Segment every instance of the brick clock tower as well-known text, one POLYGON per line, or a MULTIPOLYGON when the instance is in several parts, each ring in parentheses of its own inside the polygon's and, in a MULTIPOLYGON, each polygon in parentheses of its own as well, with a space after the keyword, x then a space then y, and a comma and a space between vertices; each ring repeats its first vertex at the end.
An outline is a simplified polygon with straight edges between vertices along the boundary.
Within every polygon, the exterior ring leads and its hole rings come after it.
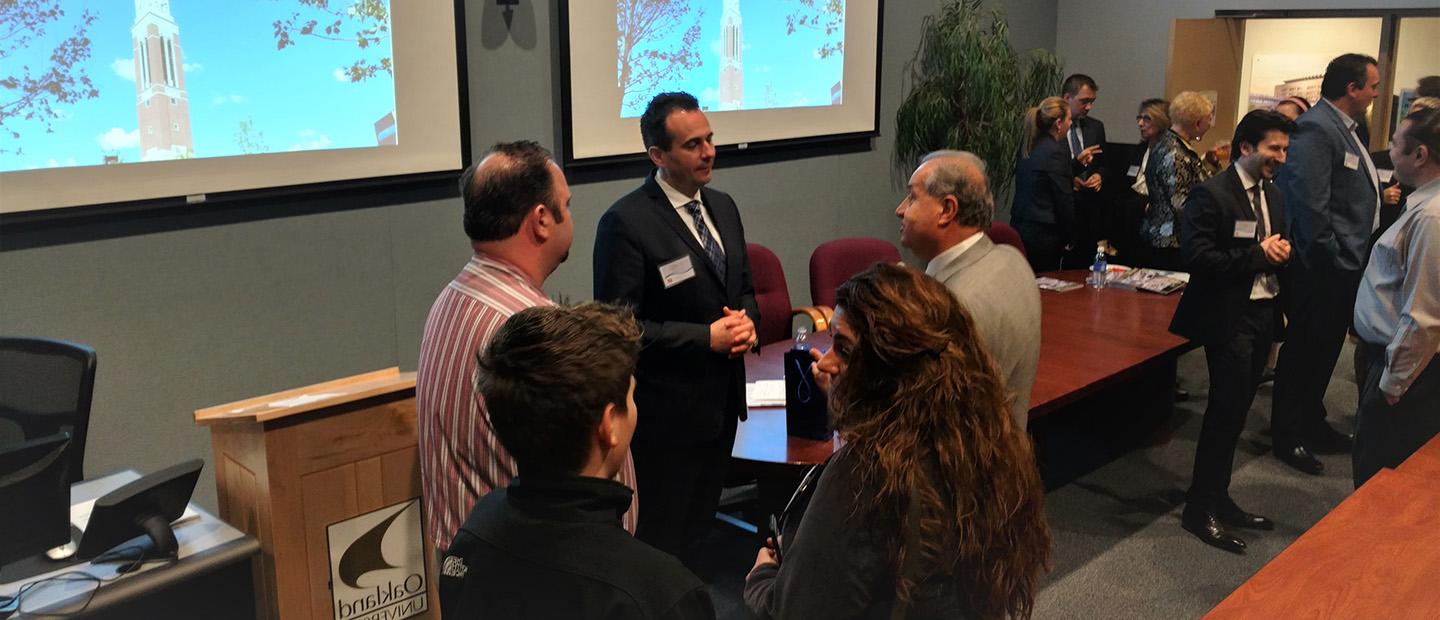
POLYGON ((739 110, 743 104, 743 32, 739 0, 724 0, 721 18, 721 40, 722 44, 720 69, 718 106, 719 110, 739 110))
POLYGON ((135 0, 136 16, 132 29, 132 43, 135 61, 140 147, 142 161, 179 159, 193 156, 193 140, 183 70, 182 53, 178 27, 171 14, 169 0, 135 0))

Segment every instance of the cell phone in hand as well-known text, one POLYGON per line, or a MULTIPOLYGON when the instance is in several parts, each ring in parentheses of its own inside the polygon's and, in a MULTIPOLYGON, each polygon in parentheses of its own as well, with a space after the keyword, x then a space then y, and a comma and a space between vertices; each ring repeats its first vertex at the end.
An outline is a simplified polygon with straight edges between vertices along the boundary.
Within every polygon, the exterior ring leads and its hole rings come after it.
POLYGON ((776 516, 772 513, 768 519, 768 538, 775 543, 771 547, 774 553, 777 563, 782 562, 780 544, 781 537, 780 530, 776 516))

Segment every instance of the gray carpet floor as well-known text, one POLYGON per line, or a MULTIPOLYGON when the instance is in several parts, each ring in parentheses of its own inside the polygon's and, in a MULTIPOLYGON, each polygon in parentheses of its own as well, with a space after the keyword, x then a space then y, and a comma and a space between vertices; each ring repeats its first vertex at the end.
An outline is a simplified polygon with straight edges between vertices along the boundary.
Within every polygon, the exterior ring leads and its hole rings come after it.
MULTIPOLYGON (((1241 532, 1249 551, 1241 557, 1205 545, 1180 527, 1180 516, 1205 403, 1207 374, 1202 350, 1197 350, 1180 357, 1178 375, 1192 398, 1176 405, 1169 441, 1131 450, 1047 493, 1047 512, 1054 542, 1054 569, 1045 577, 1036 604, 1036 619, 1164 619, 1197 618, 1209 611, 1352 492, 1350 455, 1319 456, 1327 467, 1324 476, 1310 476, 1294 471, 1269 454, 1270 438, 1262 432, 1269 427, 1272 388, 1267 384, 1260 388, 1238 447, 1231 489, 1232 497, 1246 510, 1269 517, 1278 524, 1275 532, 1241 532)), ((736 531, 718 527, 707 539, 698 573, 710 586, 719 618, 748 618, 740 598, 743 577, 755 559, 756 541, 736 531)), ((1356 396, 1350 345, 1345 345, 1325 399, 1330 421, 1339 430, 1353 433, 1356 396)))
MULTIPOLYGON (((1055 564, 1037 600, 1035 618, 1196 618, 1209 611, 1352 492, 1350 455, 1319 456, 1327 468, 1323 476, 1306 476, 1286 466, 1269 454, 1270 438, 1261 431, 1268 429, 1272 390, 1268 383, 1260 388, 1239 444, 1231 487, 1232 496, 1245 510, 1271 517, 1276 523, 1276 531, 1240 533, 1249 545, 1245 556, 1234 555, 1206 546, 1180 527, 1180 516, 1204 408, 1207 376, 1202 350, 1183 355, 1178 364, 1182 385, 1192 393, 1190 401, 1176 405, 1176 431, 1167 443, 1133 451, 1047 494, 1047 510, 1054 540, 1055 564)), ((1346 345, 1335 371, 1325 400, 1330 422, 1339 430, 1353 432, 1356 395, 1350 345, 1346 345)))

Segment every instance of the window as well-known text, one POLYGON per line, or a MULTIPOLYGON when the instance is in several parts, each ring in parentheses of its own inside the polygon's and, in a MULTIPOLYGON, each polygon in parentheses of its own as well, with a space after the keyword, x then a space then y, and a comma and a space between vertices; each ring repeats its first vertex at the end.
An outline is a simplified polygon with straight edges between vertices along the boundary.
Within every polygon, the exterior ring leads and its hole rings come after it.
POLYGON ((173 124, 172 122, 172 128, 175 132, 180 130, 180 125, 178 122, 174 122, 173 124))

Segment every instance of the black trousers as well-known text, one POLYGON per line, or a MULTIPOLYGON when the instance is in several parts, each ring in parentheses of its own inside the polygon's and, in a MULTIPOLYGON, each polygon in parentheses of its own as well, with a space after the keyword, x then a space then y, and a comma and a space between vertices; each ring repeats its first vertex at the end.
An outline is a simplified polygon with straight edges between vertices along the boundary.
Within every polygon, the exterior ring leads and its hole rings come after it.
MULTIPOLYGON (((1068 233, 1057 226, 1040 224, 1029 222, 1021 222, 1014 225, 1024 244, 1027 259, 1035 273, 1062 269, 1061 260, 1065 253, 1065 247, 1069 240, 1068 233)), ((1065 265, 1065 268, 1088 268, 1089 262, 1081 265, 1065 265)))
POLYGON ((1272 428, 1276 447, 1284 449, 1302 442, 1303 436, 1325 422, 1323 399, 1353 317, 1354 304, 1362 272, 1308 269, 1292 261, 1287 297, 1286 343, 1281 349, 1277 366, 1272 416, 1272 428))
POLYGON ((1196 451, 1191 486, 1187 495, 1187 502, 1205 508, 1220 508, 1230 502, 1228 489, 1231 479, 1235 449, 1254 398, 1259 378, 1267 359, 1273 335, 1276 306, 1274 300, 1251 301, 1234 334, 1226 341, 1205 344, 1204 349, 1209 375, 1209 394, 1196 451))
POLYGON ((1399 466, 1403 461, 1440 432, 1440 359, 1433 358, 1395 405, 1389 405, 1378 386, 1386 364, 1384 346, 1361 342, 1358 347, 1364 354, 1357 354, 1357 360, 1362 360, 1367 369, 1360 375, 1364 383, 1360 386, 1356 434, 1352 458, 1354 483, 1357 488, 1382 468, 1399 466))
POLYGON ((704 535, 712 524, 725 478, 734 442, 737 420, 728 416, 719 437, 700 443, 650 441, 632 444, 632 454, 636 470, 639 513, 636 536, 640 540, 687 561, 687 547, 704 535))

